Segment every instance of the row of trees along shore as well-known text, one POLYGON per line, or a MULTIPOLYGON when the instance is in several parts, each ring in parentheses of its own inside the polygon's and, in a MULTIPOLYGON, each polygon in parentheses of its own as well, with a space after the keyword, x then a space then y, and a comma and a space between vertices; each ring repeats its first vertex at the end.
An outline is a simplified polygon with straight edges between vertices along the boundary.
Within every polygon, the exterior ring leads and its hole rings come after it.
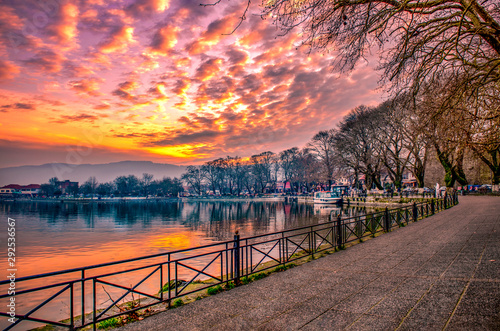
MULTIPOLYGON (((303 1, 275 0, 262 3, 262 18, 271 19, 282 36, 300 27, 302 44, 313 50, 335 53, 332 68, 342 73, 354 70, 360 60, 364 61, 375 47, 379 48, 382 86, 389 92, 390 99, 375 107, 360 106, 352 110, 335 128, 317 133, 304 149, 292 148, 279 153, 265 152, 248 158, 230 157, 210 161, 201 166, 191 166, 182 177, 198 194, 206 188, 223 193, 238 194, 243 190, 261 192, 267 187, 274 188, 278 179, 293 182, 292 191, 318 183, 330 183, 339 176, 352 178, 354 186, 359 186, 359 179, 363 174, 368 188, 381 188, 381 174, 386 173, 397 188, 401 188, 403 172, 410 170, 414 175, 420 188, 424 185, 425 169, 430 157, 436 157, 444 170, 444 181, 447 187, 469 184, 463 162, 469 157, 480 160, 491 171, 491 184, 500 184, 500 2, 496 0, 449 0, 431 1, 409 0, 359 0, 303 1)), ((252 2, 248 0, 236 29, 241 25, 252 2)))
POLYGON ((374 107, 360 106, 352 110, 332 129, 318 132, 304 148, 292 148, 276 153, 267 151, 249 158, 229 157, 216 159, 199 166, 189 166, 181 177, 197 195, 209 190, 214 193, 238 195, 244 192, 252 193, 275 192, 278 181, 291 182, 291 192, 309 191, 320 183, 326 188, 340 178, 347 179, 353 187, 363 188, 359 178, 364 178, 365 188, 383 189, 382 178, 388 176, 397 190, 401 189, 405 171, 414 174, 418 187, 424 187, 425 172, 430 157, 436 157, 445 171, 444 181, 447 187, 469 184, 463 167, 467 157, 479 160, 489 167, 493 184, 500 184, 500 168, 498 163, 500 155, 499 130, 498 117, 492 116, 492 111, 499 106, 488 103, 472 110, 462 101, 447 109, 436 107, 447 95, 450 85, 442 86, 436 85, 428 88, 416 98, 411 94, 400 95, 374 107))
MULTIPOLYGON (((179 179, 166 177, 160 180, 154 180, 152 174, 144 173, 140 179, 136 175, 120 176, 116 177, 113 181, 101 183, 97 181, 96 177, 92 176, 77 188, 72 188, 72 192, 66 192, 74 195, 78 194, 108 196, 149 196, 147 195, 177 197, 179 193, 183 191, 182 183, 179 179)), ((52 177, 47 184, 41 184, 41 193, 50 196, 63 194, 58 187, 58 178, 52 177)))

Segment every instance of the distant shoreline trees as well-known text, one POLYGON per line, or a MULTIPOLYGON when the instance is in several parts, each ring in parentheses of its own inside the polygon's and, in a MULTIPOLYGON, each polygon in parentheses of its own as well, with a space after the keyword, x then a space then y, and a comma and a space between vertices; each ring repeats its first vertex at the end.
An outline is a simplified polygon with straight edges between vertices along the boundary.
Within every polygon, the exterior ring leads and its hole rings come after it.
MULTIPOLYGON (((154 180, 152 174, 144 173, 141 179, 134 175, 122 176, 117 176, 113 181, 102 183, 97 182, 96 177, 92 176, 77 189, 67 193, 72 195, 76 195, 80 194, 93 197, 98 196, 113 196, 117 197, 136 196, 148 196, 171 197, 177 197, 179 193, 183 192, 183 188, 181 180, 176 178, 165 177, 160 180, 154 180)), ((58 188, 57 183, 60 181, 55 177, 50 179, 49 183, 43 184, 41 186, 42 195, 51 196, 59 196, 63 193, 58 188)))

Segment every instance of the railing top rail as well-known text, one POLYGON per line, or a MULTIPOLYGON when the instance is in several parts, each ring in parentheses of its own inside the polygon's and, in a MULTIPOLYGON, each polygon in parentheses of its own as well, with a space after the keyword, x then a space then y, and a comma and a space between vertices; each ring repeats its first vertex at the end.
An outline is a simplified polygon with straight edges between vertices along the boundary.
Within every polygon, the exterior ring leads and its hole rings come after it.
MULTIPOLYGON (((229 243, 233 243, 233 239, 228 241, 218 242, 217 243, 194 247, 173 251, 143 256, 134 258, 115 261, 98 264, 63 270, 39 274, 22 277, 16 279, 16 282, 31 280, 37 278, 41 278, 72 273, 80 272, 104 267, 132 262, 148 259, 171 255, 181 253, 188 251, 192 251, 222 245, 229 243)), ((6 280, 4 281, 0 281, 0 285, 4 285, 10 283, 10 280, 6 280)))
MULTIPOLYGON (((16 279, 16 282, 26 281, 39 278, 62 275, 90 270, 121 264, 139 261, 177 254, 189 251, 193 251, 217 246, 221 245, 232 244, 235 240, 229 240, 211 244, 178 250, 160 253, 122 260, 109 262, 87 266, 39 274, 27 276, 16 279)), ((331 224, 336 222, 336 220, 332 220, 327 222, 284 230, 248 237, 240 238, 240 240, 249 240, 256 239, 268 236, 278 235, 307 229, 312 229, 331 224)), ((402 207, 390 209, 388 210, 391 211, 402 209, 411 208, 411 205, 402 207)), ((354 219, 360 216, 350 216, 352 217, 342 218, 343 221, 354 219)), ((0 281, 0 285, 10 284, 10 280, 0 281)), ((383 211, 371 213, 365 215, 375 215, 385 212, 383 211)), ((422 205, 428 202, 421 202, 416 205, 422 205)), ((85 280, 81 277, 76 280, 85 280)))

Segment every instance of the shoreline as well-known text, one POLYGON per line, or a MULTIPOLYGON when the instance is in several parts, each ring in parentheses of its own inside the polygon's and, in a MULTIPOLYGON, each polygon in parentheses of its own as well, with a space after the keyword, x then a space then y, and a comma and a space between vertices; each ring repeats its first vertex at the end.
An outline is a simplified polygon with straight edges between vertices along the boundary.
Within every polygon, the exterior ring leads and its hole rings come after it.
MULTIPOLYGON (((172 202, 222 202, 227 203, 246 202, 282 202, 291 204, 294 203, 314 205, 312 197, 298 196, 249 197, 156 197, 152 198, 140 197, 129 197, 92 199, 90 198, 73 198, 45 199, 41 198, 21 199, 0 199, 0 203, 47 203, 60 204, 64 203, 81 204, 124 203, 149 203, 172 202)), ((342 206, 345 207, 373 207, 377 208, 405 206, 433 199, 429 197, 424 198, 420 197, 400 198, 402 197, 386 198, 369 196, 368 198, 359 198, 345 197, 342 204, 323 205, 323 204, 317 206, 329 207, 333 208, 342 206)))

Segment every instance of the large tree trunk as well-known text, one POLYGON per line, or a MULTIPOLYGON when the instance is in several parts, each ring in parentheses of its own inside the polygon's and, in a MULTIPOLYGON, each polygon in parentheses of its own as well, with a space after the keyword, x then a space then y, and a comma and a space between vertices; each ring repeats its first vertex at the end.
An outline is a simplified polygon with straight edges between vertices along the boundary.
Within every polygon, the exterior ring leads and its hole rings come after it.
POLYGON ((498 148, 490 150, 486 153, 491 157, 491 160, 486 157, 485 153, 480 153, 477 149, 473 148, 472 149, 475 154, 490 168, 492 175, 492 185, 496 185, 500 184, 500 165, 499 161, 500 151, 500 147, 498 147, 498 148))
POLYGON ((446 187, 452 188, 457 180, 461 185, 467 185, 468 183, 465 175, 463 170, 463 166, 464 150, 460 149, 457 153, 457 157, 454 165, 449 158, 448 153, 442 152, 436 142, 435 146, 438 158, 443 167, 445 171, 445 177, 444 179, 446 187))
POLYGON ((415 177, 417 181, 417 185, 419 188, 423 188, 424 187, 425 169, 425 164, 419 159, 417 159, 415 163, 415 165, 413 169, 413 174, 415 177))

